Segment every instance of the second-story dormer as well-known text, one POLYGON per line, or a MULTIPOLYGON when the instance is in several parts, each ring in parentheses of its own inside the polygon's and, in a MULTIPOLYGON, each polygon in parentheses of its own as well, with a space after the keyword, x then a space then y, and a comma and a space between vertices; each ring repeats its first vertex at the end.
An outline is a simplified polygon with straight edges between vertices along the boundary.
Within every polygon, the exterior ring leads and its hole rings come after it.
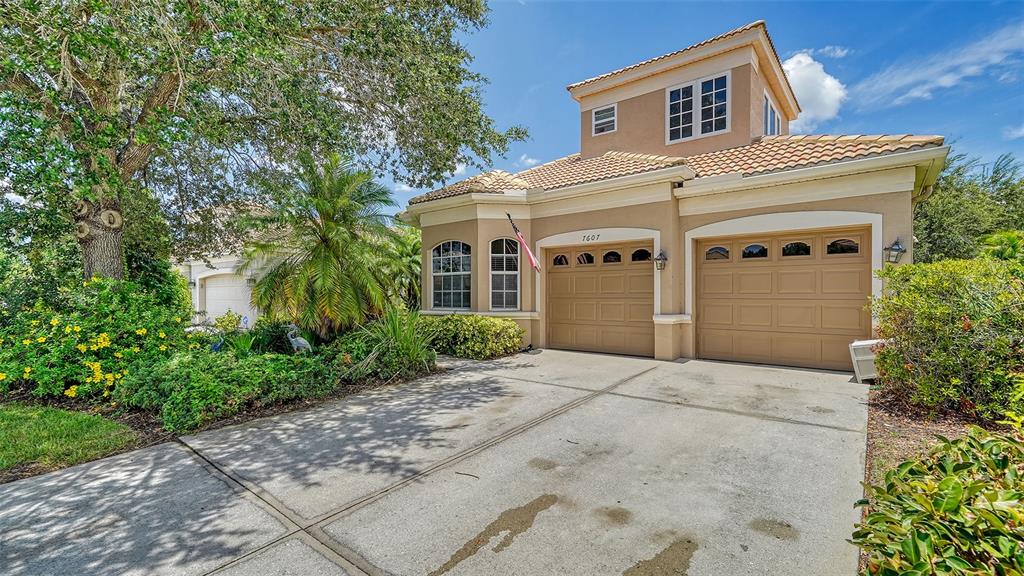
POLYGON ((567 89, 580 106, 581 156, 587 158, 615 150, 681 157, 745 145, 762 136, 788 134, 790 121, 795 120, 800 109, 763 21, 758 21, 686 48, 570 85, 567 89))

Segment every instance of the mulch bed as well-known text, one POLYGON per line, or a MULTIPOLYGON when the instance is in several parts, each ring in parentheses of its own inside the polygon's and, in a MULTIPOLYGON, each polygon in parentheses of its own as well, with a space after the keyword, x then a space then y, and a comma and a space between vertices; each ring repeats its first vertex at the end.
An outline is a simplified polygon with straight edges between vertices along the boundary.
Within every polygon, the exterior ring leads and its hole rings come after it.
MULTIPOLYGON (((971 425, 980 425, 991 429, 991 424, 984 425, 956 414, 928 412, 890 398, 881 390, 871 389, 868 398, 868 422, 864 482, 868 484, 881 485, 888 470, 907 460, 913 459, 925 454, 938 442, 937 435, 952 439, 963 436, 971 425)), ((866 567, 867 556, 862 552, 860 556, 859 572, 866 567)), ((865 508, 862 513, 867 514, 869 509, 865 508)))
POLYGON ((877 484, 884 482, 884 475, 887 470, 904 461, 915 458, 928 452, 938 441, 935 436, 939 435, 952 439, 964 435, 970 426, 982 424, 955 414, 929 412, 888 398, 882 391, 873 389, 869 393, 865 482, 877 484))

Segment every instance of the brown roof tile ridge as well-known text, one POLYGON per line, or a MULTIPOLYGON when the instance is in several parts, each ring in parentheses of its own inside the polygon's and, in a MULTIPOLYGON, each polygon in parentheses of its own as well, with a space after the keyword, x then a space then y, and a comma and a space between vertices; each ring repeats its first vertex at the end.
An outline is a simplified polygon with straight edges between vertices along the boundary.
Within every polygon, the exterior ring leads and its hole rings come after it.
POLYGON ((601 155, 607 157, 615 157, 632 160, 637 160, 650 163, 659 164, 666 164, 673 165, 686 163, 684 157, 649 154, 636 152, 627 152, 615 150, 610 150, 601 155))
POLYGON ((566 87, 570 90, 605 78, 610 77, 674 56, 699 47, 707 45, 760 26, 765 28, 767 34, 766 22, 762 19, 750 23, 678 50, 648 59, 608 72, 571 84, 566 87))

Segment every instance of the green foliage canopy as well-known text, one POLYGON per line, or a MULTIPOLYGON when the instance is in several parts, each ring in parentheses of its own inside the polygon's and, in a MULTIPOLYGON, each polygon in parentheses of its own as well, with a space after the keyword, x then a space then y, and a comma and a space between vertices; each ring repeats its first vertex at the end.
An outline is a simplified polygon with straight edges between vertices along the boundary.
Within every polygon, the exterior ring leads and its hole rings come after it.
POLYGON ((932 262, 945 259, 963 259, 978 256, 981 250, 981 239, 985 236, 1001 230, 1024 229, 1024 169, 1011 153, 1002 155, 989 167, 982 165, 978 159, 971 159, 962 154, 956 154, 949 157, 931 195, 926 201, 916 205, 914 211, 914 233, 915 237, 914 258, 916 262, 932 262))
POLYGON ((37 220, 34 229, 69 233, 76 200, 87 200, 98 208, 123 209, 126 229, 135 221, 156 221, 140 202, 128 202, 128 197, 153 194, 170 220, 177 257, 205 255, 226 231, 206 208, 243 200, 259 200, 286 178, 282 163, 300 149, 344 150, 367 161, 369 167, 415 186, 431 185, 461 164, 484 165, 526 133, 519 127, 499 131, 481 108, 481 76, 469 70, 470 55, 455 37, 485 24, 485 5, 479 0, 330 1, 286 2, 258 0, 134 2, 111 0, 9 0, 0 4, 0 159, 0 181, 23 201, 22 210, 37 220))

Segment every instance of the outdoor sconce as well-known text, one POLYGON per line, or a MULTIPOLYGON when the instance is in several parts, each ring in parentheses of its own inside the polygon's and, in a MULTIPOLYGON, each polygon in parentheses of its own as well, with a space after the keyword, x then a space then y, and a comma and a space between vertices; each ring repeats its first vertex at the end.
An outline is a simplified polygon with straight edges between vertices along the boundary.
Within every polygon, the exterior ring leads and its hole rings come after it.
POLYGON ((656 270, 661 271, 665 269, 668 259, 663 250, 662 249, 654 259, 656 270))
POLYGON ((895 264, 899 262, 903 255, 907 251, 898 238, 889 246, 883 249, 885 253, 887 262, 895 264))
POLYGON ((256 278, 252 276, 248 276, 246 280, 247 286, 251 288, 255 286, 257 282, 256 278))
POLYGON ((196 286, 197 285, 195 280, 189 280, 188 283, 189 288, 195 288, 196 286))

